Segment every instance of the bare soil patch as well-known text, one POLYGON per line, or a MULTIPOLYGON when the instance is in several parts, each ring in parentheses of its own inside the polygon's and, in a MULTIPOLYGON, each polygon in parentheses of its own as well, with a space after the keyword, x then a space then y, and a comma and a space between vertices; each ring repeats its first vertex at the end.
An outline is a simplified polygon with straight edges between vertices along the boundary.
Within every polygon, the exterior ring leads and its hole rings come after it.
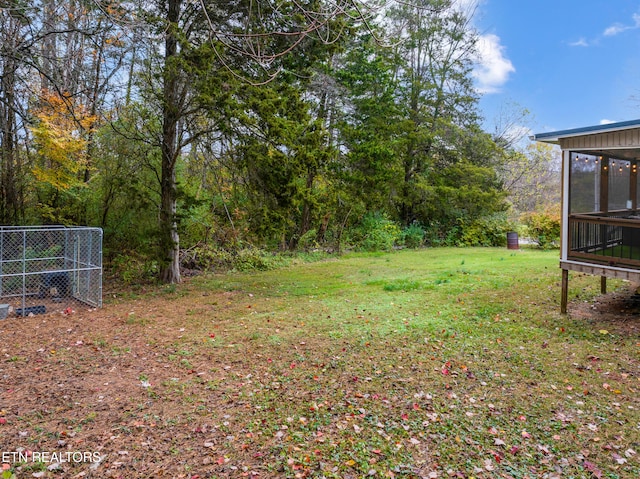
POLYGON ((583 301, 570 304, 569 313, 572 318, 596 325, 600 328, 604 325, 608 331, 626 337, 634 337, 640 335, 640 289, 640 285, 631 283, 626 287, 597 297, 592 301, 583 301))

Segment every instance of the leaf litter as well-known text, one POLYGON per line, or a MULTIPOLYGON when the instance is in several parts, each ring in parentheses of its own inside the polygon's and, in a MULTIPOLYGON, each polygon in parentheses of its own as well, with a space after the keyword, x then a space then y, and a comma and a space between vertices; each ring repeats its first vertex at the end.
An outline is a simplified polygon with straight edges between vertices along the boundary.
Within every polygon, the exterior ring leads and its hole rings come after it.
MULTIPOLYGON (((19 477, 100 477, 108 478, 309 477, 341 478, 380 477, 439 478, 640 477, 637 451, 640 446, 638 336, 620 321, 591 308, 563 321, 544 346, 519 345, 499 328, 484 341, 467 339, 461 329, 457 334, 399 328, 397 333, 377 334, 370 321, 364 334, 331 334, 336 321, 353 321, 338 311, 331 313, 331 326, 309 317, 304 321, 275 309, 281 319, 272 323, 264 313, 276 303, 255 293, 248 309, 241 292, 210 292, 201 297, 197 286, 184 285, 185 295, 158 296, 113 303, 99 311, 76 309, 74 313, 14 319, 2 323, 0 375, 0 429, 3 452, 92 452, 97 458, 90 462, 10 462, 11 470, 19 477), (570 336, 574 320, 592 321, 596 336, 587 346, 579 336, 570 336), (205 307, 213 301, 225 306, 219 309, 205 307), (198 310, 198 315, 185 315, 186 310, 198 310), (263 312, 247 316, 247 309, 263 312)), ((473 298, 465 298, 464 308, 472 307, 473 298)))

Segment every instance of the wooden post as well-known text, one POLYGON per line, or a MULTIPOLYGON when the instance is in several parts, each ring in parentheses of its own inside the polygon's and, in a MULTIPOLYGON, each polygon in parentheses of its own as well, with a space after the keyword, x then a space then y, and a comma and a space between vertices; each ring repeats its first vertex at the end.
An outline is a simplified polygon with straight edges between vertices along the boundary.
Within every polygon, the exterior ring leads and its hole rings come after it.
POLYGON ((601 168, 600 191, 600 211, 606 214, 609 210, 609 172, 611 160, 607 157, 603 156, 600 167, 601 168))
MULTIPOLYGON (((601 168, 600 179, 600 211, 606 215, 609 210, 609 170, 611 161, 610 158, 603 156, 600 167, 601 168)), ((601 244, 601 248, 604 252, 608 247, 607 236, 607 225, 603 223, 600 227, 600 232, 599 232, 601 244)))
POLYGON ((607 290, 607 280, 606 276, 602 276, 601 279, 601 294, 606 294, 607 290))
POLYGON ((568 289, 568 270, 562 268, 562 281, 561 304, 561 314, 567 314, 568 289))
POLYGON ((637 185, 638 174, 637 171, 637 161, 632 161, 631 164, 630 181, 629 190, 629 194, 632 206, 632 210, 636 211, 638 207, 637 200, 637 192, 638 194, 637 185))

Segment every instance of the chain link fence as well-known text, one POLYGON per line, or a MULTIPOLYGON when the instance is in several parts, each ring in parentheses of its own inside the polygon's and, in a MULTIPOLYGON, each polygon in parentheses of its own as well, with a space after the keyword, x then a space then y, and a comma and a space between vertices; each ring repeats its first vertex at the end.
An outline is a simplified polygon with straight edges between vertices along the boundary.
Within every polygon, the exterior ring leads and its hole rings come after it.
POLYGON ((102 307, 102 230, 98 228, 45 226, 39 227, 16 227, 0 226, 0 319, 11 313, 20 316, 65 310, 83 304, 93 307, 102 307))

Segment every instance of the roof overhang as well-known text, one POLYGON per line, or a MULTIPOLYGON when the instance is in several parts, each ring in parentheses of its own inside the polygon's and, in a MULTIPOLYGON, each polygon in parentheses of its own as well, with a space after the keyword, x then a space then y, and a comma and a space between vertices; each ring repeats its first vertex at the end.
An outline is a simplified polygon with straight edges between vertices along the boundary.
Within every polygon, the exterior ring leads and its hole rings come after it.
POLYGON ((530 140, 559 145, 564 150, 568 150, 586 154, 599 155, 629 160, 640 159, 640 119, 627 121, 551 132, 540 133, 530 136, 530 140))
POLYGON ((640 128, 640 119, 628 121, 604 124, 580 128, 541 133, 535 134, 530 136, 531 141, 537 141, 556 144, 560 144, 561 139, 604 133, 608 133, 636 128, 640 128))

